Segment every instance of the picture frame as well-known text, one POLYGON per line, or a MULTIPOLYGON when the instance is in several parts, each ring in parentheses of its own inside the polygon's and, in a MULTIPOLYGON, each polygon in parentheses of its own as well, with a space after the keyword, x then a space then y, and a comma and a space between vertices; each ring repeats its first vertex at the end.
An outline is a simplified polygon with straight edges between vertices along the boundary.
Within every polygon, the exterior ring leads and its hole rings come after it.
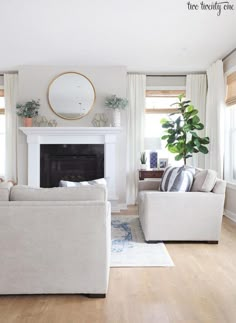
POLYGON ((159 158, 159 169, 165 169, 168 165, 168 158, 159 158))

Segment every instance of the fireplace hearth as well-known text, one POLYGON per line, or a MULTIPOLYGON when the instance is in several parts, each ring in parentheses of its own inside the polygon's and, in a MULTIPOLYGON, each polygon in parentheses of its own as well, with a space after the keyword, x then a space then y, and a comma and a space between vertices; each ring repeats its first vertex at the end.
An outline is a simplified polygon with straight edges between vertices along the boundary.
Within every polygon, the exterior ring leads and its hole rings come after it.
POLYGON ((104 145, 100 144, 44 144, 40 146, 40 187, 58 187, 60 180, 66 180, 75 182, 92 180, 104 177, 104 145))

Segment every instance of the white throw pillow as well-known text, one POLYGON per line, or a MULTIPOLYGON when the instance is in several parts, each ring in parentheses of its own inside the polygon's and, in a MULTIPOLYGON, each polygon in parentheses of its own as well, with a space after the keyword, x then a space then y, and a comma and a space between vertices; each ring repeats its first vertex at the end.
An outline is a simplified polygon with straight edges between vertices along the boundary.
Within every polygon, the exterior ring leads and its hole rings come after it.
POLYGON ((106 186, 107 184, 106 180, 104 178, 100 178, 100 179, 93 180, 91 181, 87 181, 77 182, 67 181, 61 180, 59 183, 59 187, 76 187, 90 185, 104 185, 106 186))
POLYGON ((217 179, 217 175, 216 171, 210 169, 206 169, 204 170, 198 171, 194 177, 194 180, 191 191, 196 192, 211 192, 215 185, 217 179))
POLYGON ((193 181, 193 177, 195 172, 195 169, 187 166, 177 167, 173 167, 169 166, 171 167, 167 167, 162 177, 160 188, 161 191, 168 192, 166 191, 175 192, 189 192, 191 189, 193 181))

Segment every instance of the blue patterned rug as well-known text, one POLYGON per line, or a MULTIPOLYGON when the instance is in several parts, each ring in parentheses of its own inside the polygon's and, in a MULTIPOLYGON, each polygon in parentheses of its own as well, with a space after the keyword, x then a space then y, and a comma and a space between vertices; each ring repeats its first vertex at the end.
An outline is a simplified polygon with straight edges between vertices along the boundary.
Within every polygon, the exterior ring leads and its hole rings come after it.
POLYGON ((111 231, 112 239, 111 262, 111 267, 129 267, 164 266, 169 267, 174 266, 173 262, 164 244, 162 243, 152 244, 148 244, 145 242, 143 234, 138 216, 125 216, 119 215, 117 216, 112 216, 111 231))

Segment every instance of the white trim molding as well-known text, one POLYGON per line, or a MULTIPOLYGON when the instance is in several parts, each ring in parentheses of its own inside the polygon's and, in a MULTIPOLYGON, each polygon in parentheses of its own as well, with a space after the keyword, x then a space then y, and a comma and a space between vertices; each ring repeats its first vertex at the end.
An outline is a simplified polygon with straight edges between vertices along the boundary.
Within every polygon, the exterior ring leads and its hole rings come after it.
POLYGON ((230 211, 226 209, 224 211, 224 215, 228 218, 234 222, 236 222, 236 213, 230 211))
POLYGON ((28 185, 36 187, 40 187, 40 145, 43 144, 104 144, 104 176, 107 180, 108 186, 108 199, 111 201, 112 209, 119 210, 118 202, 116 176, 116 145, 117 137, 123 129, 119 127, 20 127, 19 129, 27 136, 28 152, 28 185))

